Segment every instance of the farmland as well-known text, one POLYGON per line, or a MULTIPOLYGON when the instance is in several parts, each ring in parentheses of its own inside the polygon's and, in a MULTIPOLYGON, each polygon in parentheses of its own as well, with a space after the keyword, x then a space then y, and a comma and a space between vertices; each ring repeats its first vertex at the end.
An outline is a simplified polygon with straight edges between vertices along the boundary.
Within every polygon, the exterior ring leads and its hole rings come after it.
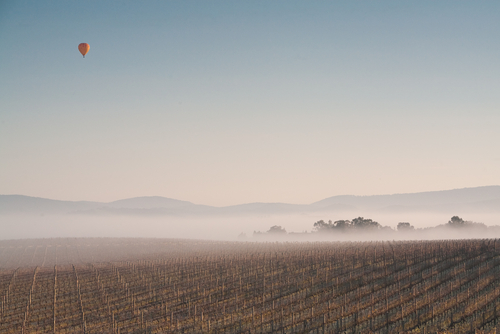
POLYGON ((493 331, 500 323, 500 240, 466 240, 395 242, 247 243, 162 239, 96 239, 44 239, 0 241, 0 333, 333 333, 337 332, 348 333, 470 333, 476 330, 493 331))

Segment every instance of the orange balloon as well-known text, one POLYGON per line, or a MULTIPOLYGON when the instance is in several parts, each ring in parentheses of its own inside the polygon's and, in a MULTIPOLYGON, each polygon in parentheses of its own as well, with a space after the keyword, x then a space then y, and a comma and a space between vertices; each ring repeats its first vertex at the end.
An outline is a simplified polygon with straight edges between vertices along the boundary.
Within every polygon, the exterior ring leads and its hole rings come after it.
POLYGON ((84 58, 85 56, 88 52, 90 48, 89 44, 85 43, 82 43, 78 45, 78 48, 80 52, 83 56, 84 58))

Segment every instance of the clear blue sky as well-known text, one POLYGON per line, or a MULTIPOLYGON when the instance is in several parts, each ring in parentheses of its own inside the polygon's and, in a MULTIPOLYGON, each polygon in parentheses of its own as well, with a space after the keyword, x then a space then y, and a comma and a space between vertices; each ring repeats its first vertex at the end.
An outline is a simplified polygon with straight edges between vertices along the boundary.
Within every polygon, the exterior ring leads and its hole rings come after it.
POLYGON ((6 1, 0 3, 0 193, 29 195, 59 199, 108 201, 135 196, 156 195, 220 206, 254 201, 308 203, 339 194, 369 195, 425 191, 500 184, 500 1, 219 1, 6 1), (76 48, 81 41, 91 44, 85 60, 76 48))

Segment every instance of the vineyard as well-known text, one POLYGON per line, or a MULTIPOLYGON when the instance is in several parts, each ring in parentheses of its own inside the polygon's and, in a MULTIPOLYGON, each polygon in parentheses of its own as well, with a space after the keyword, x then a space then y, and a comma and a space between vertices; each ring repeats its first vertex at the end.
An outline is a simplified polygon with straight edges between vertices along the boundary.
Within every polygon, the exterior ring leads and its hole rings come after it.
POLYGON ((494 333, 500 326, 500 240, 472 240, 397 242, 248 243, 153 239, 41 239, 34 240, 0 241, 0 333, 279 333, 494 333))

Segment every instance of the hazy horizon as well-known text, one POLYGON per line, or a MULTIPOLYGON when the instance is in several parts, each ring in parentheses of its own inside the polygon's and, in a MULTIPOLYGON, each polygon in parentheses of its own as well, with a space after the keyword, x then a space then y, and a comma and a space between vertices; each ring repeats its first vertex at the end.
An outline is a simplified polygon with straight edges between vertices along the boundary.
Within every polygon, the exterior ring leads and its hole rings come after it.
MULTIPOLYGON (((242 241, 267 241, 266 238, 253 238, 253 231, 267 232, 271 226, 278 225, 283 227, 290 233, 310 232, 314 230, 313 224, 319 220, 330 220, 352 219, 360 216, 356 212, 350 213, 346 212, 341 214, 281 215, 258 216, 194 217, 181 217, 163 216, 148 217, 126 216, 44 215, 7 215, 1 216, 3 230, 0 239, 4 240, 15 239, 98 237, 155 238, 173 238, 186 239, 242 241), (246 239, 238 238, 241 233, 246 234, 246 239)), ((417 228, 433 227, 447 223, 451 216, 446 214, 419 214, 405 215, 375 214, 366 213, 363 217, 375 220, 384 226, 395 228, 400 221, 409 222, 417 228)), ((328 235, 320 234, 307 238, 290 238, 290 241, 334 240, 359 240, 382 239, 382 233, 377 235, 360 233, 346 234, 340 232, 328 235)), ((414 236, 400 235, 396 236, 392 235, 386 236, 386 240, 399 239, 419 239, 478 238, 469 231, 459 232, 450 234, 440 232, 421 234, 414 236)), ((483 223, 489 226, 500 226, 500 216, 491 214, 461 215, 463 219, 483 223)), ((500 238, 499 234, 481 234, 480 238, 500 238)), ((277 240, 286 241, 288 239, 277 238, 277 240)))
MULTIPOLYGON (((482 185, 484 186, 469 187, 450 189, 431 190, 412 193, 395 193, 373 194, 364 195, 350 194, 338 194, 321 198, 309 203, 295 203, 273 202, 267 202, 261 201, 236 203, 230 205, 212 206, 215 207, 223 207, 257 203, 283 204, 302 205, 309 205, 334 197, 350 196, 357 197, 372 197, 385 196, 404 195, 408 195, 430 193, 435 193, 459 190, 499 187, 500 185, 482 185)), ((199 205, 209 205, 205 203, 196 203, 188 199, 181 199, 158 195, 153 194, 153 195, 134 196, 125 198, 117 198, 109 201, 87 200, 73 200, 62 198, 48 198, 40 196, 32 196, 28 194, 13 194, 0 194, 0 195, 13 196, 22 196, 45 199, 60 201, 83 202, 109 203, 118 202, 125 200, 144 198, 159 198, 170 199, 178 201, 187 202, 199 205)))

